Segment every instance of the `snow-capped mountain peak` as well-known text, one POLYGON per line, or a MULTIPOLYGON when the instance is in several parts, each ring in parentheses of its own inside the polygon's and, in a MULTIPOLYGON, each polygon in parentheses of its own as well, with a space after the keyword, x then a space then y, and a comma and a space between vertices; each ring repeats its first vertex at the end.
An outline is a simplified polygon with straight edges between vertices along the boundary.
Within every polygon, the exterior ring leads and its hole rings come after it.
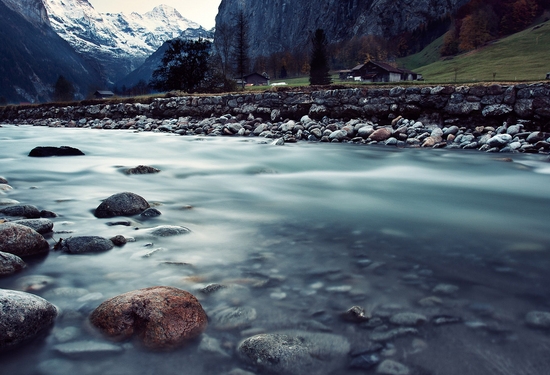
POLYGON ((166 5, 159 5, 152 10, 142 15, 135 12, 129 13, 100 13, 86 0, 42 0, 47 10, 51 25, 56 32, 79 52, 94 57, 105 65, 112 65, 106 72, 110 79, 114 81, 139 66, 145 59, 159 48, 165 41, 179 37, 189 29, 199 29, 204 31, 200 25, 185 18, 175 9, 166 5))

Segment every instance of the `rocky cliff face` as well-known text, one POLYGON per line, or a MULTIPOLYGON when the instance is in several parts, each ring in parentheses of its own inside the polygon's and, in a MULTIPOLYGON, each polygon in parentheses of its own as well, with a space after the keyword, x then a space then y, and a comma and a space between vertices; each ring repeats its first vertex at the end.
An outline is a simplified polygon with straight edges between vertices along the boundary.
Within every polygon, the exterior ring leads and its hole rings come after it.
POLYGON ((250 41, 250 57, 255 57, 285 50, 291 50, 307 45, 311 34, 318 28, 324 29, 329 41, 334 42, 349 39, 356 35, 374 35, 388 37, 398 35, 402 32, 415 30, 425 24, 453 12, 470 0, 407 0, 403 1, 391 0, 319 0, 313 3, 306 0, 222 0, 216 20, 216 26, 225 23, 232 24, 233 14, 242 10, 249 21, 250 41))

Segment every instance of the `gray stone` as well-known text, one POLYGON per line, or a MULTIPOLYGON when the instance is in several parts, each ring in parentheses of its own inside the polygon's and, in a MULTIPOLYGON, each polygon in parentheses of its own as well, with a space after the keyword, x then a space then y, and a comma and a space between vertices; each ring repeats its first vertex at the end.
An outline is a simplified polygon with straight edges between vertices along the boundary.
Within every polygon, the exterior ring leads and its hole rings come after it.
POLYGON ((10 275, 19 271, 25 268, 26 266, 25 262, 17 256, 9 253, 0 252, 0 276, 10 275))
POLYGON ((487 140, 487 145, 489 145, 489 147, 503 147, 512 141, 512 136, 508 134, 498 134, 494 136, 487 140))
POLYGON ((0 289, 0 349, 11 348, 36 337, 43 331, 51 327, 57 315, 57 309, 50 303, 42 298, 32 294, 16 291, 6 290, 0 289))
POLYGON ((30 228, 41 234, 50 233, 53 229, 54 224, 51 220, 45 219, 26 219, 22 220, 17 220, 13 222, 30 228))
POLYGON ((257 315, 256 309, 250 307, 244 306, 246 307, 228 307, 215 312, 212 316, 213 324, 217 329, 228 330, 242 327, 247 325, 256 319, 257 315))
POLYGON ((164 226, 159 226, 151 229, 149 232, 150 235, 158 237, 167 237, 180 235, 187 234, 191 232, 188 228, 181 226, 162 225, 164 226))
POLYGON ((533 132, 531 133, 530 133, 526 140, 528 142, 533 144, 538 142, 540 141, 544 141, 546 137, 544 132, 533 132))
POLYGON ((527 314, 525 318, 528 325, 537 328, 542 328, 549 329, 550 327, 550 312, 538 311, 532 311, 527 314))
POLYGON ((141 174, 153 174, 158 173, 161 171, 159 169, 152 167, 143 165, 139 165, 139 166, 132 168, 126 169, 125 173, 130 175, 141 174))
POLYGON ((347 132, 343 130, 336 130, 329 135, 329 138, 332 142, 332 140, 336 140, 340 141, 347 137, 347 132))
POLYGON ((21 257, 30 256, 47 252, 49 251, 49 245, 42 235, 30 228, 19 224, 9 223, 0 223, 0 252, 7 252, 21 257))
POLYGON ((346 360, 346 356, 350 349, 350 344, 344 337, 326 333, 314 333, 302 331, 294 331, 269 334, 261 334, 248 338, 241 342, 237 349, 240 358, 249 365, 256 367, 261 371, 277 374, 293 375, 328 374, 337 369, 342 368, 346 360))
POLYGON ((423 324, 427 321, 427 317, 421 314, 410 312, 401 312, 403 313, 398 313, 390 317, 390 322, 393 324, 407 326, 417 326, 423 324))
POLYGON ((40 218, 40 212, 36 206, 30 205, 15 205, 4 208, 0 209, 0 214, 8 216, 13 216, 24 217, 29 219, 34 218, 40 218))
POLYGON ((373 126, 369 125, 365 125, 357 130, 357 135, 361 137, 366 139, 367 138, 374 132, 374 130, 373 126))
POLYGON ((96 236, 82 236, 78 237, 71 237, 62 241, 61 244, 61 249, 66 252, 72 254, 94 253, 107 251, 112 249, 115 245, 110 240, 102 237, 96 236))
POLYGON ((139 214, 150 207, 148 202, 142 197, 136 194, 129 192, 125 192, 121 193, 115 194, 106 199, 99 205, 95 211, 95 216, 99 218, 108 218, 118 216, 130 216, 139 214))
POLYGON ((513 108, 509 105, 503 104, 492 104, 494 105, 489 105, 484 108, 482 112, 482 115, 486 117, 489 116, 500 116, 508 114, 512 112, 513 112, 513 108))

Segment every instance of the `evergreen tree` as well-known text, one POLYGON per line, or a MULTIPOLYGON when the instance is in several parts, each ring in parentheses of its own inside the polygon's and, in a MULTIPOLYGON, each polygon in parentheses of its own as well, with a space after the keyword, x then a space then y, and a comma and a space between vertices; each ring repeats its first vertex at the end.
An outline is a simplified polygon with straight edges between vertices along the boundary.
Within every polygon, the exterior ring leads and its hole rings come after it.
POLYGON ((161 91, 180 90, 187 92, 196 92, 205 78, 209 67, 208 63, 211 46, 211 42, 199 38, 198 40, 185 40, 177 39, 167 42, 171 44, 162 59, 162 66, 153 72, 153 79, 150 84, 153 88, 161 91))
POLYGON ((321 29, 317 29, 311 41, 312 43, 312 51, 310 63, 310 75, 309 77, 310 85, 328 85, 332 83, 329 73, 330 68, 329 68, 327 52, 327 40, 324 31, 321 29))
POLYGON ((249 65, 249 58, 248 54, 249 46, 248 36, 249 32, 248 27, 249 27, 248 22, 243 11, 241 10, 234 16, 235 24, 234 31, 235 39, 235 43, 233 51, 233 58, 234 58, 237 77, 241 80, 242 88, 244 88, 244 76, 248 73, 249 65))
POLYGON ((54 90, 53 97, 54 101, 61 102, 65 102, 74 100, 75 91, 73 84, 69 81, 62 75, 60 75, 57 80, 54 86, 54 90))

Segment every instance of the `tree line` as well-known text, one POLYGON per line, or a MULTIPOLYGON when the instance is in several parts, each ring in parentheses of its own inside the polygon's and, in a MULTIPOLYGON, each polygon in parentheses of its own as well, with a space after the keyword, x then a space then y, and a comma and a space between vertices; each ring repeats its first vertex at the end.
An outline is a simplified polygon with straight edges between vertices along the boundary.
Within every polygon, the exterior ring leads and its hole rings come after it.
POLYGON ((490 41, 499 38, 518 32, 526 28, 550 6, 550 0, 473 0, 460 8, 454 18, 450 30, 445 34, 443 46, 441 52, 444 57, 476 49, 490 41))

